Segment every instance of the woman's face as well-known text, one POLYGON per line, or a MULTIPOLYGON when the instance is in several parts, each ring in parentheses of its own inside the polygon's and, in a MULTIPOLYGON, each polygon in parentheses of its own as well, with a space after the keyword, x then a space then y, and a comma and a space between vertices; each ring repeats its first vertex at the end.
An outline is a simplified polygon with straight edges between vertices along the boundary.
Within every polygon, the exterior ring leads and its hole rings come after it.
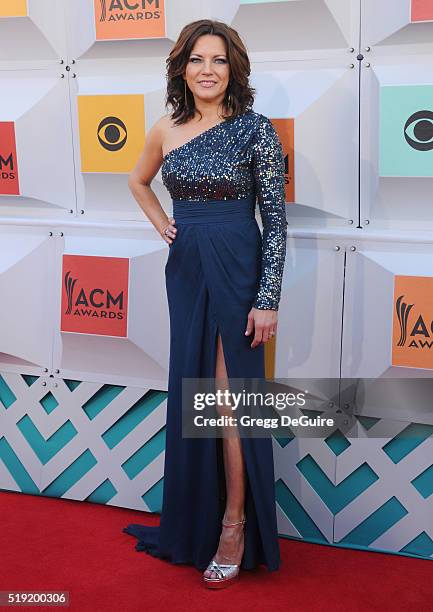
POLYGON ((226 89, 228 85, 230 73, 230 69, 226 52, 225 43, 224 39, 216 35, 206 34, 199 37, 196 41, 191 52, 186 66, 185 75, 186 81, 195 98, 207 102, 215 102, 215 104, 219 104, 223 101, 226 89))

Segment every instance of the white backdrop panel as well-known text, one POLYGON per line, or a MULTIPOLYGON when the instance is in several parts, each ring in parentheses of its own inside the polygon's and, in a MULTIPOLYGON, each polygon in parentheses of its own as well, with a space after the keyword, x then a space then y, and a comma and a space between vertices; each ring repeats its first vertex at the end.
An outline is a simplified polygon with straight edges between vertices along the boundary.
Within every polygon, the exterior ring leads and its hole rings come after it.
POLYGON ((284 58, 306 59, 341 56, 341 49, 358 48, 360 11, 359 0, 301 0, 282 2, 251 2, 243 0, 232 24, 242 35, 251 53, 278 54, 284 53, 284 58))
MULTIPOLYGON (((65 58, 66 54, 65 21, 65 5, 68 0, 27 0, 28 16, 12 17, 2 17, 2 7, 0 7, 0 69, 23 68, 40 68, 44 66, 52 65, 54 61, 58 61, 58 57, 65 58)), ((7 5, 9 0, 2 0, 2 4, 7 5)))
POLYGON ((356 176, 358 167, 357 122, 357 70, 348 68, 346 63, 330 60, 321 62, 283 62, 276 68, 273 62, 253 63, 252 83, 257 90, 255 109, 272 118, 289 118, 294 120, 294 202, 288 206, 290 221, 293 226, 346 226, 350 220, 357 222, 358 212, 358 197, 356 176))
MULTIPOLYGON (((370 67, 365 67, 365 61, 361 73, 361 90, 364 92, 361 99, 361 225, 367 226, 364 220, 368 220, 368 228, 397 230, 404 229, 433 229, 433 219, 431 205, 431 196, 433 185, 433 176, 416 176, 416 163, 409 155, 407 163, 408 176, 379 176, 380 137, 380 93, 382 87, 393 86, 433 85, 431 68, 433 60, 433 56, 420 56, 406 56, 382 57, 370 67)), ((399 126, 396 121, 395 130, 403 130, 404 125, 399 126)), ((414 110, 422 110, 423 106, 417 107, 415 98, 414 110)), ((395 96, 397 106, 399 96, 395 96)), ((424 154, 431 156, 431 151, 424 154)))
POLYGON ((321 236, 306 238, 296 237, 296 231, 288 231, 287 254, 284 272, 282 295, 280 304, 276 354, 275 377, 330 378, 338 378, 339 373, 341 321, 343 296, 344 266, 344 250, 340 238, 328 239, 321 236))
POLYGON ((342 378, 372 377, 431 377, 431 369, 422 369, 392 365, 394 301, 394 288, 395 276, 432 277, 431 259, 433 252, 433 245, 431 241, 425 244, 412 242, 406 243, 402 240, 374 241, 366 236, 364 240, 354 239, 352 243, 356 250, 348 252, 346 267, 343 332, 342 378))
MULTIPOLYGON (((144 96, 144 123, 143 146, 145 139, 145 134, 164 113, 164 81, 162 64, 153 65, 150 73, 146 74, 144 62, 140 62, 127 66, 118 66, 119 72, 114 78, 111 69, 107 66, 99 66, 98 76, 90 75, 71 80, 72 115, 76 185, 77 189, 77 207, 87 218, 98 219, 118 219, 143 221, 147 219, 128 188, 128 174, 104 172, 92 173, 82 173, 81 168, 80 133, 78 111, 78 97, 95 95, 112 96, 138 94, 144 96)), ((161 179, 161 169, 152 182, 152 188, 168 214, 169 210, 169 197, 161 179)), ((131 130, 137 129, 133 123, 126 126, 131 130)), ((96 143, 97 136, 96 129, 93 138, 96 143)), ((137 119, 143 120, 143 117, 134 117, 133 122, 137 119)))
POLYGON ((9 94, 0 97, 0 121, 13 121, 15 125, 15 132, 20 195, 10 196, 0 195, 0 214, 21 217, 27 215, 48 216, 57 215, 63 217, 76 209, 71 127, 70 122, 68 80, 51 71, 4 71, 0 73, 0 88, 9 94))
POLYGON ((55 239, 49 236, 48 228, 0 226, 0 294, 2 298, 0 306, 0 368, 5 371, 40 374, 45 367, 49 371, 52 366, 52 344, 53 318, 52 297, 55 293, 54 272, 55 239))
MULTIPOLYGON (((155 389, 167 389, 167 379, 169 343, 169 322, 165 286, 164 266, 168 255, 168 248, 154 230, 125 230, 111 231, 92 228, 75 229, 69 228, 65 237, 64 254, 85 255, 92 257, 113 257, 129 259, 128 291, 127 332, 125 336, 102 335, 97 330, 93 332, 61 332, 61 288, 63 284, 61 250, 56 260, 55 285, 58 289, 55 300, 54 345, 54 367, 60 371, 63 377, 72 377, 81 380, 97 380, 127 385, 150 386, 155 389)), ((110 287, 106 280, 95 278, 95 287, 110 287)), ((81 285, 78 277, 77 291, 81 285)), ((87 271, 82 267, 82 276, 87 271)))
MULTIPOLYGON (((429 53, 433 53, 433 10, 430 6, 432 21, 421 22, 411 21, 411 7, 413 0, 368 0, 361 0, 361 46, 363 50, 367 46, 373 47, 371 56, 429 53)), ((428 3, 424 2, 426 9, 428 3)))

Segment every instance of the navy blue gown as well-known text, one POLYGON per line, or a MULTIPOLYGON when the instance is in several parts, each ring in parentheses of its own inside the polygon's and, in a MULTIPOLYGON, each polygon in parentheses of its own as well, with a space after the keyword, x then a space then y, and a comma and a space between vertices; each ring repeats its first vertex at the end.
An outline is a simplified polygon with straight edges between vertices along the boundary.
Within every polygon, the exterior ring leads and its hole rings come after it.
MULTIPOLYGON (((278 310, 286 250, 287 228, 284 187, 284 163, 281 145, 271 121, 262 114, 249 110, 205 131, 165 155, 161 171, 163 181, 173 200, 173 216, 176 220, 177 236, 169 247, 165 273, 170 321, 170 348, 163 499, 160 525, 156 527, 132 524, 122 530, 137 538, 136 549, 176 564, 190 564, 203 571, 217 551, 226 498, 222 438, 182 438, 182 378, 215 377, 217 333, 221 335, 228 377, 265 377, 263 344, 251 349, 254 333, 244 336, 250 307, 278 310), (255 218, 256 201, 259 206, 263 227, 263 236, 255 218)), ((263 563, 270 571, 279 569, 280 557, 276 517, 272 437, 250 438, 241 436, 246 471, 245 524, 245 545, 241 568, 250 570, 263 563)))

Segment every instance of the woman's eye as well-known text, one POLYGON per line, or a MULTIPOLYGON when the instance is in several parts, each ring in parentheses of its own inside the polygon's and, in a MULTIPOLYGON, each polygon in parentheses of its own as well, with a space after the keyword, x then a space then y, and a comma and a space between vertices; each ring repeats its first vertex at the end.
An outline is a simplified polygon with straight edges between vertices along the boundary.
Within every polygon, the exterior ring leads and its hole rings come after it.
MULTIPOLYGON (((214 61, 218 62, 227 63, 227 60, 223 58, 218 58, 214 61)), ((200 61, 200 58, 190 58, 190 61, 192 62, 196 61, 194 60, 200 61)))

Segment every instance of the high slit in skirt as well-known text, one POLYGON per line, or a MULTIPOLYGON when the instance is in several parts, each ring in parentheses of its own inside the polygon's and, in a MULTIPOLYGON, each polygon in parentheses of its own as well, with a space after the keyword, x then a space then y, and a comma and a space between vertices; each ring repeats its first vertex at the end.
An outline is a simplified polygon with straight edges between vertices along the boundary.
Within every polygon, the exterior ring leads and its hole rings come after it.
MULTIPOLYGON (((182 378, 215 378, 218 332, 221 336, 228 378, 265 378, 264 344, 251 349, 254 331, 246 337, 247 318, 259 288, 262 256, 262 237, 254 213, 255 197, 240 200, 173 200, 173 215, 177 229, 176 237, 169 247, 165 273, 170 323, 170 347, 163 496, 160 525, 156 527, 134 524, 128 525, 123 531, 137 538, 136 549, 176 564, 190 564, 201 570, 205 570, 218 547, 226 495, 221 437, 193 438, 182 437, 182 378)), ((252 569, 262 563, 271 571, 279 569, 280 557, 276 516, 272 437, 241 437, 246 472, 244 553, 241 564, 241 569, 252 569)))

